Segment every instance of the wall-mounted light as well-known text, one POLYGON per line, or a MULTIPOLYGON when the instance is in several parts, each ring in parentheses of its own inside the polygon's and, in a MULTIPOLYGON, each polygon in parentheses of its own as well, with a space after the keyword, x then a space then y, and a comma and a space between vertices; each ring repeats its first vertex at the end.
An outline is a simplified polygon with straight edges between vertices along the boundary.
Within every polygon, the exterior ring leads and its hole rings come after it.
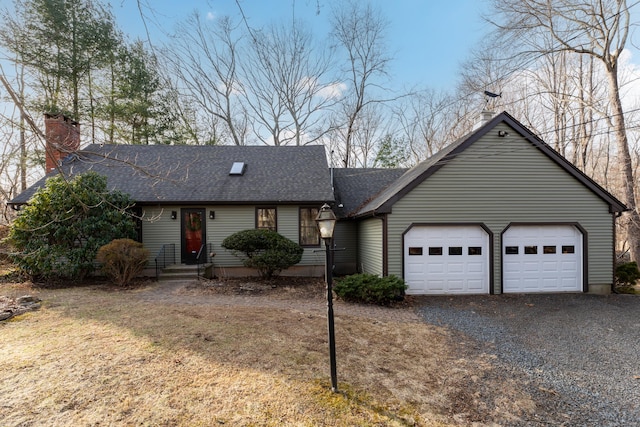
POLYGON ((172 211, 171 214, 171 218, 172 220, 176 220, 177 218, 177 211, 172 211))
POLYGON ((498 132, 498 136, 501 137, 505 137, 509 134, 508 133, 507 131, 499 130, 498 132))
POLYGON ((213 219, 211 220, 215 219, 215 211, 209 211, 209 219, 213 219))

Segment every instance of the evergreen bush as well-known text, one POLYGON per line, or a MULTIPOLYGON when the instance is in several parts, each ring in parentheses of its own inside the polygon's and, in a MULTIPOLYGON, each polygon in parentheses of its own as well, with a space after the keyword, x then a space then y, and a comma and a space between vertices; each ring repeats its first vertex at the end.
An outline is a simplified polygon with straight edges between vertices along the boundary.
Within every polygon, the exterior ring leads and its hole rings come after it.
POLYGON ((14 248, 13 259, 24 272, 36 278, 54 278, 81 279, 94 270, 94 261, 99 248, 114 239, 135 236, 135 224, 127 210, 134 205, 129 196, 121 192, 107 190, 107 178, 92 171, 70 179, 60 175, 48 179, 44 187, 38 190, 11 225, 7 240, 14 248))
POLYGON ((249 229, 234 233, 223 240, 222 247, 231 250, 234 255, 245 258, 242 263, 247 267, 257 269, 262 277, 269 278, 277 275, 282 271, 300 262, 303 252, 303 248, 296 243, 274 231, 266 229, 249 229))
POLYGON ((640 271, 636 262, 629 262, 621 263, 616 266, 615 272, 616 286, 622 289, 627 288, 629 291, 635 285, 640 278, 640 271))
POLYGON ((383 305, 389 305, 394 302, 403 300, 405 291, 407 287, 403 280, 393 275, 382 277, 376 275, 363 273, 348 276, 344 278, 337 280, 334 289, 337 296, 346 301, 359 302, 383 305))

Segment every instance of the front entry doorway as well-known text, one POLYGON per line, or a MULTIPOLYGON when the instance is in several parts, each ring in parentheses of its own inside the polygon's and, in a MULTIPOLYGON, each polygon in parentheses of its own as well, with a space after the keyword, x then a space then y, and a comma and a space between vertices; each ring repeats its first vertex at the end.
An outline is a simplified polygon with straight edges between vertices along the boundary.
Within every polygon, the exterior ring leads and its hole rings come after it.
POLYGON ((200 249, 206 242, 205 217, 205 209, 195 208, 183 208, 181 211, 181 233, 182 237, 181 252, 181 262, 185 264, 197 264, 197 256, 200 249))

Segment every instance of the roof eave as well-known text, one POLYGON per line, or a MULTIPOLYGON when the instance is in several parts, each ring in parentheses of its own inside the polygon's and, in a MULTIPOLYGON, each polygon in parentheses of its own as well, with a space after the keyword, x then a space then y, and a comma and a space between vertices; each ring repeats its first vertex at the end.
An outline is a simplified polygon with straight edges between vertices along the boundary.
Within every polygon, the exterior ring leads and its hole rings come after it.
POLYGON ((335 199, 322 199, 320 200, 308 200, 286 201, 279 200, 275 201, 268 200, 252 201, 226 201, 206 200, 196 201, 192 200, 188 201, 166 200, 145 200, 135 201, 136 204, 141 205, 209 205, 213 206, 238 205, 245 205, 243 206, 252 205, 314 205, 316 204, 321 205, 325 203, 335 203, 335 199))

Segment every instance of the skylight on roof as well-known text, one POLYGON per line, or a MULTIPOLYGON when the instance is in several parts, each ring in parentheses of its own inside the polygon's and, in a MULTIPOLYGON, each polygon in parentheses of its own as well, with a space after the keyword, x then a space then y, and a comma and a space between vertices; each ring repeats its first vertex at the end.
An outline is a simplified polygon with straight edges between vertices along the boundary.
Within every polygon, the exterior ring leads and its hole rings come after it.
POLYGON ((245 171, 247 165, 243 162, 234 162, 229 173, 229 175, 243 175, 245 171))

